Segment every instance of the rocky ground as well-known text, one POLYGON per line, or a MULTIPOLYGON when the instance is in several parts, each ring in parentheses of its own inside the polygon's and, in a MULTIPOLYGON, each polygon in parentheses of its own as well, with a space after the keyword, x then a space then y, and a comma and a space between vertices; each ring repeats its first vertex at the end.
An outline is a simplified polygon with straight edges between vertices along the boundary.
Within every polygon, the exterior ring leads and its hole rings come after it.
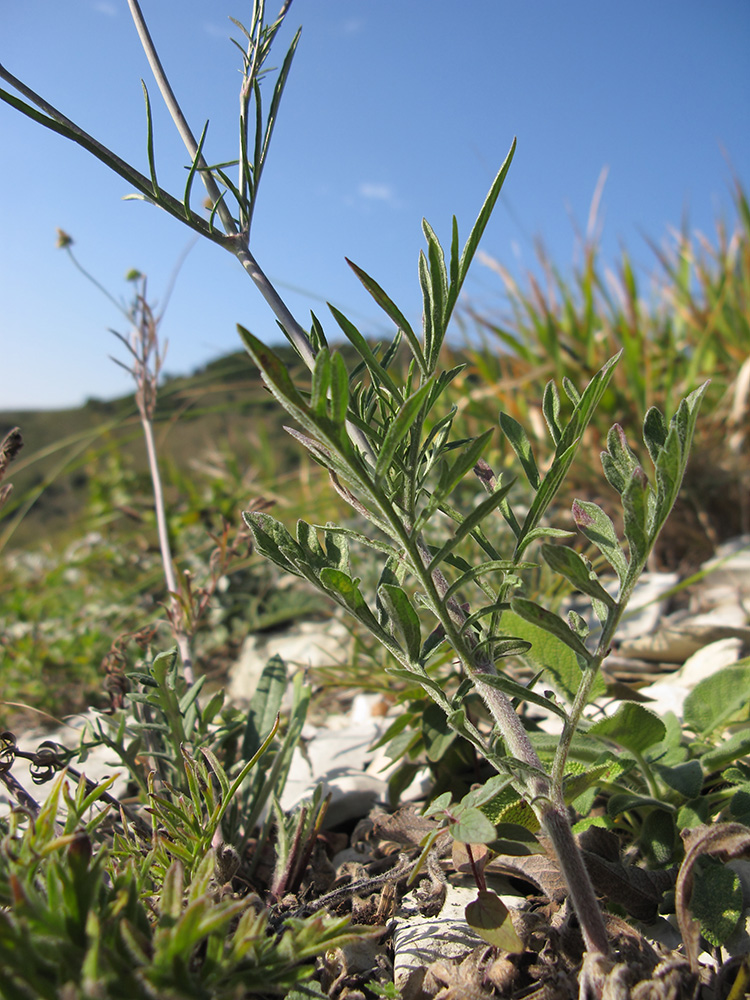
MULTIPOLYGON (((495 858, 486 868, 487 881, 511 910, 513 926, 524 947, 521 953, 490 947, 464 922, 464 906, 477 892, 465 859, 444 847, 416 889, 406 886, 429 822, 419 813, 429 774, 417 775, 395 813, 387 807, 388 758, 372 748, 392 720, 382 697, 359 694, 304 728, 301 748, 296 753, 281 805, 290 810, 320 785, 331 798, 323 847, 299 896, 283 902, 292 912, 325 904, 333 912, 351 912, 357 921, 387 928, 387 932, 347 951, 327 955, 319 972, 326 996, 357 1000, 366 996, 364 984, 393 982, 406 1000, 508 997, 563 1000, 576 995, 581 977, 582 944, 554 859, 545 855, 495 858)), ((674 590, 681 581, 675 573, 647 573, 633 600, 633 610, 606 665, 609 679, 634 687, 658 713, 670 710, 679 715, 686 696, 700 680, 750 654, 750 536, 724 543, 687 588, 674 590)), ((715 974, 724 962, 750 954, 750 861, 734 860, 743 885, 745 909, 739 927, 725 948, 702 951, 698 974, 690 968, 678 929, 646 903, 640 917, 625 906, 628 918, 608 917, 616 957, 609 969, 587 970, 584 976, 606 982, 609 1000, 662 1000, 691 996, 727 996, 715 974)), ((346 660, 351 635, 338 620, 300 623, 283 635, 250 637, 231 671, 226 691, 238 706, 249 704, 262 668, 272 654, 279 654, 291 670, 307 666, 313 678, 316 666, 346 660)), ((86 717, 77 717, 58 733, 27 732, 18 736, 18 746, 29 751, 43 738, 73 746, 86 717)), ((112 772, 111 754, 96 752, 81 767, 94 782, 112 772)), ((27 760, 15 759, 12 776, 34 797, 40 792, 30 779, 27 760)), ((592 833, 583 847, 599 859, 613 863, 606 839, 592 833)), ((15 802, 8 789, 0 797, 0 808, 9 809, 15 802)), ((555 717, 545 723, 554 731, 555 717)))

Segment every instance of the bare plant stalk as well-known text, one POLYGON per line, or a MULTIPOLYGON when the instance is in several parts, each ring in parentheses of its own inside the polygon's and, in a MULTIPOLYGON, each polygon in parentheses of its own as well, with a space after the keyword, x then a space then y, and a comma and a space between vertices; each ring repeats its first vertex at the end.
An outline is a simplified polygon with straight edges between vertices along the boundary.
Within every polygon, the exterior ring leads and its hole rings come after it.
POLYGON ((153 421, 141 414, 141 419, 146 446, 154 499, 154 505, 160 549, 166 585, 169 592, 169 619, 173 634, 181 659, 185 681, 190 685, 194 682, 193 660, 189 637, 182 624, 183 613, 176 595, 179 593, 175 575, 166 521, 164 500, 153 431, 153 421))
POLYGON ((151 479, 160 550, 168 597, 168 619, 180 656, 185 680, 189 685, 194 682, 193 660, 189 635, 185 625, 185 617, 179 598, 180 590, 177 583, 168 532, 164 498, 153 428, 153 417, 156 404, 158 380, 166 348, 160 354, 158 338, 159 317, 155 316, 147 300, 145 276, 136 275, 140 285, 130 315, 133 326, 129 339, 113 331, 129 352, 133 360, 132 369, 113 358, 133 376, 136 386, 135 397, 143 430, 151 479))

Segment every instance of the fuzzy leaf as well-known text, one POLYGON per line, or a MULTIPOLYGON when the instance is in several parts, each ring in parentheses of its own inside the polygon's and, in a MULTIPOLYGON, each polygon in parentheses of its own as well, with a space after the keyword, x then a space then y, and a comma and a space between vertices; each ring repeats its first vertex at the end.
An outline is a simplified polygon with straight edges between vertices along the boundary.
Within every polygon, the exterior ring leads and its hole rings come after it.
POLYGON ((561 411, 559 393, 554 382, 550 381, 546 384, 543 395, 542 406, 543 414, 551 436, 556 446, 558 445, 563 433, 559 420, 561 411))
MULTIPOLYGON (((531 642, 531 649, 524 656, 536 669, 541 669, 553 679, 551 684, 560 695, 564 697, 567 703, 572 704, 581 679, 581 668, 577 657, 571 648, 554 635, 511 612, 505 612, 502 619, 502 626, 504 630, 531 642)), ((604 694, 606 690, 606 684, 601 675, 597 675, 590 696, 592 700, 604 694)))
POLYGON ((636 753, 642 753, 650 747, 664 739, 666 735, 666 728, 662 720, 652 712, 635 702, 625 702, 613 715, 597 722, 588 729, 587 735, 602 737, 636 753))
POLYGON ((241 516, 253 534, 256 549, 264 556, 286 571, 298 576, 302 576, 293 558, 296 550, 299 559, 303 558, 302 550, 282 524, 269 515, 262 512, 252 511, 244 511, 241 516))
POLYGON ((518 570, 518 565, 508 560, 490 560, 470 568, 459 577, 449 588, 444 597, 445 601, 449 599, 458 591, 464 588, 473 582, 480 579, 484 576, 491 573, 499 572, 503 574, 513 572, 518 570))
POLYGON ((287 673, 285 664, 279 656, 275 654, 266 664, 258 681, 247 716, 242 746, 242 760, 247 761, 252 759, 275 724, 287 686, 287 673))
MULTIPOLYGON (((540 706, 566 720, 568 716, 564 708, 551 699, 545 697, 504 675, 482 675, 478 682, 501 690, 512 699, 522 702, 526 702, 540 706)), ((523 643, 526 648, 520 651, 525 652, 531 647, 531 643, 523 643)))
POLYGON ((455 813, 457 821, 449 826, 452 837, 457 841, 470 844, 479 844, 490 843, 496 838, 496 832, 493 824, 479 808, 469 807, 457 807, 455 813))
POLYGON ((638 464, 637 458, 628 445, 624 431, 619 424, 615 424, 608 433, 607 440, 607 451, 601 453, 602 466, 605 476, 610 484, 618 493, 622 494, 630 481, 633 471, 638 464))
POLYGON ((639 839, 647 859, 656 867, 663 867, 670 863, 673 857, 677 835, 674 817, 671 811, 656 808, 649 810, 644 820, 639 839))
POLYGON ((745 730, 734 733, 716 747, 706 752, 700 759, 703 768, 707 774, 718 770, 750 753, 750 734, 745 730))
POLYGON ((537 527, 544 514, 554 498, 563 482, 578 447, 578 442, 574 441, 565 451, 556 456, 550 468, 541 483, 522 525, 517 540, 514 556, 519 557, 531 541, 533 532, 537 527))
POLYGON ((516 481, 513 480, 495 490, 491 495, 477 505, 474 509, 459 525, 454 535, 434 554, 429 567, 430 573, 439 566, 453 551, 465 537, 482 524, 486 517, 502 503, 516 481))
POLYGON ((389 638, 376 619, 361 593, 358 580, 354 579, 341 570, 325 567, 320 571, 320 581, 329 593, 337 599, 338 603, 342 604, 361 622, 367 626, 374 635, 382 640, 389 638))
POLYGON ((628 568, 628 561, 620 545, 613 523, 606 513, 595 503, 576 499, 573 504, 572 511, 576 525, 589 541, 594 543, 616 572, 621 583, 626 579, 628 568))
POLYGON ((652 765, 663 781, 687 800, 697 798, 701 791, 703 783, 703 770, 701 764, 698 760, 693 759, 674 766, 668 767, 657 763, 652 765))
POLYGON ((322 348, 317 354, 312 374, 310 406, 314 414, 319 417, 325 416, 327 412, 327 401, 331 383, 331 372, 332 368, 329 348, 322 348))
POLYGON ((725 876, 712 875, 709 869, 698 867, 699 861, 708 854, 708 861, 717 858, 724 861, 750 857, 750 829, 738 823, 720 823, 694 828, 685 839, 685 856, 679 872, 675 889, 675 912, 689 962, 694 972, 699 969, 699 933, 713 935, 721 945, 736 924, 737 918, 732 924, 732 914, 737 904, 741 907, 741 893, 736 895, 733 879, 731 888, 725 876), (696 891, 698 895, 698 913, 694 912, 696 891))
POLYGON ((640 564, 647 556, 652 539, 649 521, 649 497, 651 490, 648 480, 640 466, 636 465, 622 493, 622 501, 624 517, 624 532, 630 548, 630 564, 640 564))
POLYGON ((699 682, 686 698, 683 711, 686 725, 700 735, 708 735, 726 724, 750 702, 750 661, 746 661, 720 670, 699 682))
POLYGON ((349 402, 349 384, 348 375, 345 363, 341 355, 337 352, 332 355, 331 371, 330 415, 332 422, 342 424, 346 421, 349 402))
POLYGON ((440 761, 457 737, 456 733, 450 726, 444 711, 436 704, 430 702, 423 712, 421 728, 425 746, 425 750, 428 760, 435 762, 440 761))
MULTIPOLYGON (((492 185, 464 247, 456 269, 452 259, 451 266, 451 272, 457 271, 456 280, 451 282, 445 313, 446 317, 452 312, 478 246, 489 220, 511 164, 516 148, 516 139, 514 138, 511 148, 492 185)), ((457 242, 454 226, 453 247, 457 242)))
POLYGON ((412 328, 401 312, 376 281, 349 259, 345 258, 347 263, 377 303, 395 324, 399 330, 403 332, 409 342, 415 357, 422 362, 420 366, 424 371, 425 366, 418 340, 412 328))
POLYGON ((452 464, 445 462, 441 469, 438 484, 434 492, 432 502, 434 509, 445 500, 464 477, 476 464, 494 431, 490 429, 485 433, 474 439, 452 464))
POLYGON ((711 944, 716 947, 721 947, 737 926, 743 907, 743 894, 741 882, 736 872, 713 857, 703 857, 697 862, 693 890, 690 901, 690 909, 694 918, 699 921, 702 935, 711 944))
POLYGON ((663 447, 667 438, 668 430, 664 416, 657 407, 652 406, 645 415, 643 427, 643 437, 649 452, 652 462, 656 465, 660 451, 663 447))

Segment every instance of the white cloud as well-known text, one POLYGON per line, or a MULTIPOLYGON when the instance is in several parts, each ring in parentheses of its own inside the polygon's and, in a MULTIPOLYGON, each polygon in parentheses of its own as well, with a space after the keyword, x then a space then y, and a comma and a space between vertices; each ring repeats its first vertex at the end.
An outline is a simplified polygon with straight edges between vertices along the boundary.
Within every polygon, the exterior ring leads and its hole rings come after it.
POLYGON ((99 13, 103 14, 110 17, 117 17, 117 8, 115 4, 109 0, 97 0, 92 5, 92 9, 99 13))
POLYGON ((368 182, 361 182, 358 187, 357 192, 359 196, 367 200, 380 201, 391 203, 395 203, 395 197, 393 189, 390 185, 384 183, 368 182))
POLYGON ((364 29, 365 25, 365 20, 361 18, 356 18, 352 17, 341 22, 339 26, 339 32, 343 35, 352 35, 361 33, 364 29))

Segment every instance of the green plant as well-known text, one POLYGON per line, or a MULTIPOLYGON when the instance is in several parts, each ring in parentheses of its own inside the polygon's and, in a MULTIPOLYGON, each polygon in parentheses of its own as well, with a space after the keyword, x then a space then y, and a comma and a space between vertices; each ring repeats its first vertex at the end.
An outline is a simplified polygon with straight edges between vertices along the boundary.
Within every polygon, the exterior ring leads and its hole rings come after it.
POLYGON ((199 698, 205 678, 187 684, 174 649, 121 676, 119 707, 94 721, 73 751, 47 742, 34 753, 20 749, 11 733, 4 733, 0 755, 0 778, 21 806, 0 827, 0 966, 5 996, 60 996, 147 997, 156 995, 215 998, 283 993, 312 975, 314 956, 372 931, 348 927, 348 918, 328 918, 316 905, 290 914, 280 902, 285 893, 299 890, 327 807, 319 792, 288 817, 277 806, 311 695, 300 673, 293 680, 289 721, 280 726, 281 701, 287 687, 286 668, 277 657, 267 663, 248 714, 225 707, 221 690, 202 704, 199 698), (121 802, 109 793, 114 777, 95 784, 78 771, 94 747, 104 743, 127 768, 138 801, 121 802), (11 769, 19 756, 29 759, 35 782, 55 781, 42 807, 16 782, 11 769), (275 854, 274 872, 265 883, 257 868, 275 854))
POLYGON ((363 933, 347 927, 347 920, 318 914, 281 920, 270 933, 271 912, 253 893, 238 897, 231 885, 239 857, 223 847, 211 847, 211 834, 253 761, 248 762, 232 784, 212 753, 204 748, 202 761, 185 755, 191 793, 186 800, 151 792, 153 833, 151 850, 126 826, 124 835, 115 835, 112 849, 94 844, 107 819, 107 810, 89 816, 106 791, 106 783, 89 790, 83 777, 71 792, 68 774, 59 774, 42 809, 28 822, 21 812, 14 814, 0 842, 0 961, 3 974, 2 993, 9 998, 105 997, 110 998, 228 998, 251 995, 282 995, 312 975, 311 959, 325 949, 342 946, 363 933), (64 807, 64 822, 58 822, 58 807, 64 807))

